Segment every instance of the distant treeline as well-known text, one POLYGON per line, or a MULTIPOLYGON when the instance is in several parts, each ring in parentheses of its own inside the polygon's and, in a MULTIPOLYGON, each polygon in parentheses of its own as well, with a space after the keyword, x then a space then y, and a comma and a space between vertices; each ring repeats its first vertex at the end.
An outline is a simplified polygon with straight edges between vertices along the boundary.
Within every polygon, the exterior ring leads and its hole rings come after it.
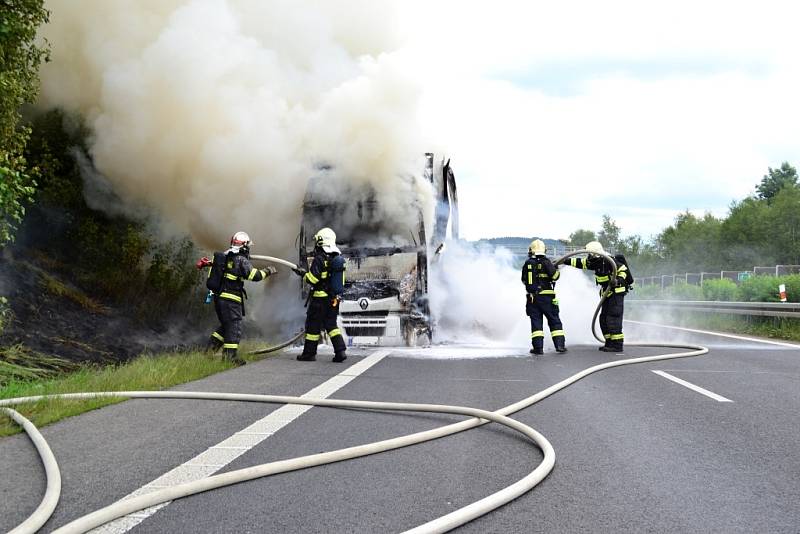
POLYGON ((620 238, 621 229, 609 215, 604 215, 600 231, 581 229, 572 233, 567 241, 572 245, 582 245, 594 239, 625 254, 637 276, 690 272, 732 270, 751 270, 754 266, 791 265, 800 264, 800 188, 796 169, 786 161, 777 168, 769 168, 752 195, 731 204, 727 216, 719 218, 707 213, 700 218, 687 211, 677 215, 673 224, 648 241, 637 235, 620 238))

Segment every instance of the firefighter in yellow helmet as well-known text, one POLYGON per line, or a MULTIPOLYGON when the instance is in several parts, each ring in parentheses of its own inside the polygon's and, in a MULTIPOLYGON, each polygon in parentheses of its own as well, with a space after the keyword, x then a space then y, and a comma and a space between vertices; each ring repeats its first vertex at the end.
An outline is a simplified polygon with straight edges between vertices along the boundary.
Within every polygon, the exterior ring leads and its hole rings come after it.
POLYGON ((593 241, 586 244, 585 248, 589 253, 588 258, 584 259, 574 257, 570 259, 570 265, 577 268, 594 270, 596 283, 600 288, 601 296, 605 296, 601 309, 599 320, 600 327, 605 339, 605 345, 599 348, 600 351, 621 353, 624 349, 623 319, 624 309, 624 297, 633 285, 633 276, 628 267, 627 262, 622 254, 615 255, 614 260, 618 267, 615 274, 610 263, 601 255, 605 253, 600 242, 593 241))
POLYGON ((559 308, 555 293, 555 284, 560 275, 554 264, 545 256, 546 248, 543 241, 536 239, 531 242, 528 251, 528 258, 522 268, 521 280, 527 290, 526 305, 526 314, 530 317, 531 327, 532 354, 543 354, 544 335, 543 326, 543 318, 547 319, 554 346, 557 352, 562 353, 567 352, 563 328, 559 315, 559 308))
POLYGON ((323 228, 314 235, 315 246, 314 257, 308 271, 301 269, 294 271, 310 284, 311 297, 308 307, 305 329, 305 342, 302 354, 296 357, 301 361, 312 361, 316 359, 317 349, 323 327, 327 332, 334 349, 333 362, 343 362, 346 358, 346 346, 341 332, 337 325, 339 306, 344 289, 344 274, 346 266, 345 260, 336 244, 336 234, 331 228, 323 228))

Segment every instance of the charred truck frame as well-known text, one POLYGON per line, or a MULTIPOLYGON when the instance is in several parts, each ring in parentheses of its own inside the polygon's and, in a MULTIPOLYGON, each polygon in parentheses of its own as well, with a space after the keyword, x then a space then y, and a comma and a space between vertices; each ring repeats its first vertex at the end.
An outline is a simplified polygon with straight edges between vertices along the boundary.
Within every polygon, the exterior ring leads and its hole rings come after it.
MULTIPOLYGON (((433 326, 428 298, 428 280, 431 263, 442 250, 447 236, 458 238, 458 207, 456 182, 449 160, 436 162, 432 153, 426 153, 423 177, 432 185, 435 198, 433 235, 429 238, 426 234, 422 203, 412 177, 397 177, 406 186, 407 198, 397 198, 393 205, 405 207, 402 211, 414 213, 414 217, 394 220, 386 213, 393 213, 390 206, 381 206, 373 187, 358 187, 339 176, 329 167, 320 168, 319 173, 309 181, 303 204, 301 229, 297 240, 300 265, 307 265, 313 257, 313 234, 322 227, 332 227, 337 234, 337 243, 347 261, 345 289, 340 308, 339 326, 344 330, 349 344, 362 345, 408 346, 427 345, 432 338, 433 326)), ((308 288, 304 283, 301 292, 305 300, 308 288)))

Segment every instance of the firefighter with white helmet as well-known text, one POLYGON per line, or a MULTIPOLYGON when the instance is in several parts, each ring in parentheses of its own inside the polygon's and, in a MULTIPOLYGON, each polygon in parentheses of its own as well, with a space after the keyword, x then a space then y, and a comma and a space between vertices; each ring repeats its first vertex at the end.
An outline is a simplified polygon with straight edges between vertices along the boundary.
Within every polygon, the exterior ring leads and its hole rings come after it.
POLYGON ((521 279, 526 288, 527 293, 526 302, 526 314, 530 317, 531 327, 532 354, 543 354, 544 337, 543 324, 543 318, 547 319, 553 343, 557 352, 562 353, 566 352, 565 339, 562 323, 559 316, 559 307, 555 292, 555 284, 561 274, 546 256, 546 248, 544 242, 538 238, 531 242, 528 251, 528 258, 522 268, 521 279))
POLYGON ((252 241, 247 233, 240 231, 231 236, 229 249, 223 252, 215 252, 213 261, 203 257, 197 264, 198 268, 210 267, 207 286, 212 293, 215 311, 221 325, 212 333, 208 343, 208 350, 215 351, 222 347, 224 357, 238 365, 242 365, 246 362, 238 356, 238 349, 242 334, 242 321, 245 314, 244 302, 247 296, 244 286, 244 281, 260 282, 278 271, 273 266, 258 270, 252 266, 249 257, 252 241))
POLYGON ((334 349, 333 362, 343 362, 346 358, 346 346, 341 332, 337 324, 340 303, 344 289, 344 283, 346 264, 345 260, 336 244, 336 234, 331 228, 322 228, 313 237, 315 245, 314 257, 308 270, 300 269, 295 270, 311 287, 305 327, 305 342, 302 354, 296 357, 301 361, 316 361, 317 349, 323 327, 327 332, 334 349))
POLYGON ((601 243, 597 241, 592 241, 586 244, 585 248, 589 254, 587 259, 570 257, 570 265, 577 268, 594 270, 596 284, 600 286, 601 296, 605 296, 599 318, 600 327, 605 339, 605 345, 598 349, 602 351, 620 353, 624 351, 624 335, 622 330, 624 309, 624 297, 633 285, 633 276, 628 267, 627 262, 622 254, 615 254, 614 259, 618 269, 614 273, 612 266, 603 256, 605 252, 601 243))

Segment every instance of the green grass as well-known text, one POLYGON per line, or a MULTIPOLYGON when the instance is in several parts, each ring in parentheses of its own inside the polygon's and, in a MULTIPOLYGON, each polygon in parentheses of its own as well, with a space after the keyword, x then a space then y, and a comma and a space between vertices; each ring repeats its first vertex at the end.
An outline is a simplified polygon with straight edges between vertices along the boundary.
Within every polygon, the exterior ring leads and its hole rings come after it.
MULTIPOLYGON (((712 313, 696 312, 686 310, 670 312, 660 312, 656 320, 661 323, 689 328, 709 330, 793 341, 800 341, 800 320, 788 318, 752 317, 712 313)), ((652 313, 643 310, 639 312, 625 313, 628 318, 635 320, 653 321, 654 317, 652 313)))
MULTIPOLYGON (((202 352, 186 352, 142 356, 122 365, 98 368, 85 366, 61 376, 53 376, 49 373, 44 374, 30 366, 19 366, 22 370, 14 368, 12 374, 3 374, 4 367, 0 367, 0 383, 0 399, 64 393, 139 390, 159 390, 205 377, 232 368, 231 364, 218 355, 212 355, 202 352)), ((125 400, 121 397, 85 400, 46 400, 13 407, 39 427, 52 423, 58 420, 125 400)), ((8 416, 0 415, 0 437, 18 433, 22 431, 8 416)), ((258 361, 259 357, 245 357, 250 361, 258 361)))
POLYGON ((46 355, 32 350, 20 344, 0 348, 0 388, 13 381, 29 381, 33 380, 51 378, 63 373, 76 370, 78 366, 66 360, 53 356, 46 355))

